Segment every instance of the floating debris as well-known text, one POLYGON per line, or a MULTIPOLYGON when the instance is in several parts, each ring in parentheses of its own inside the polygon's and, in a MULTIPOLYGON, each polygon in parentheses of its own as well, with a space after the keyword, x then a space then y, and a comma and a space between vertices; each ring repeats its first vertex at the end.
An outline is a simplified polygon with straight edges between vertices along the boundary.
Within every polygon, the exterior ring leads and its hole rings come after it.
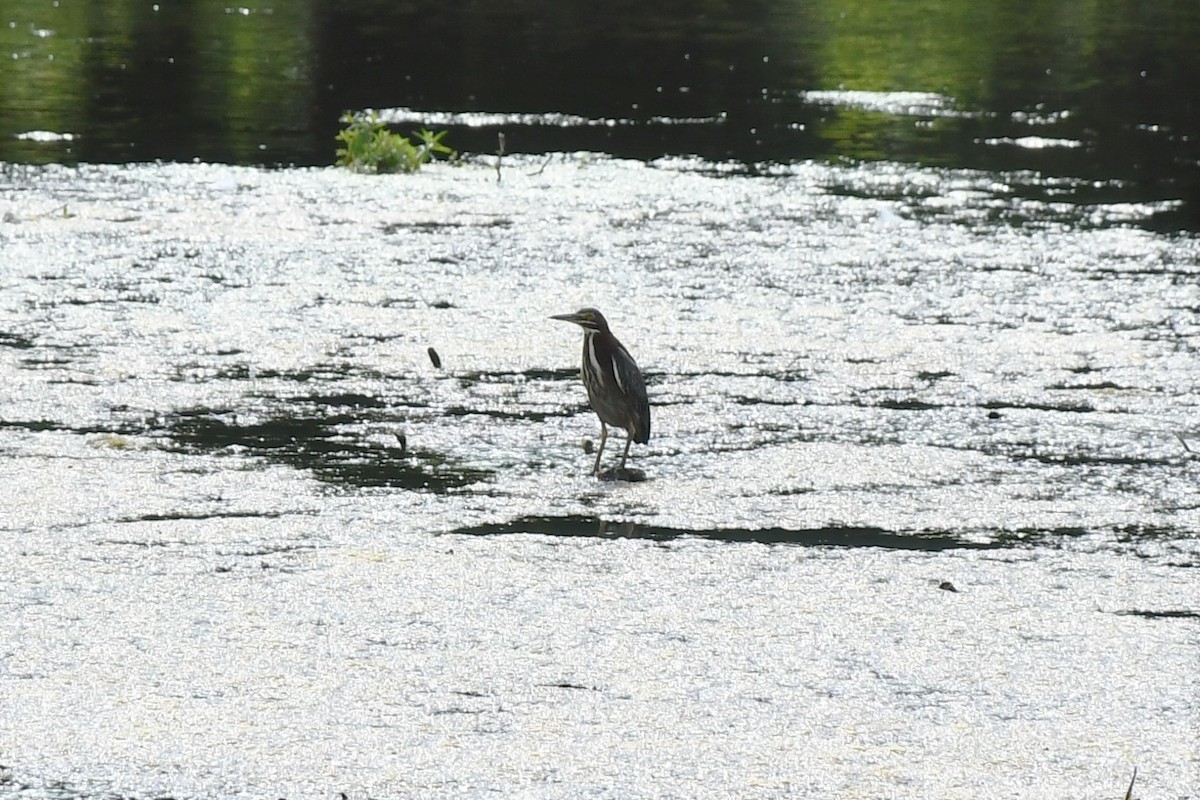
POLYGON ((72 141, 76 138, 75 134, 67 132, 57 132, 41 130, 32 130, 16 134, 15 138, 19 140, 45 143, 46 142, 72 141))
POLYGON ((679 125, 700 125, 723 124, 726 119, 724 112, 717 115, 686 117, 677 117, 658 115, 642 120, 627 118, 593 118, 563 113, 535 113, 453 112, 413 109, 404 107, 381 109, 364 109, 359 115, 377 114, 380 120, 389 124, 416 123, 432 127, 440 127, 454 125, 472 128, 506 126, 540 126, 570 128, 582 128, 595 127, 609 128, 646 125, 662 126, 679 125))
POLYGON ((1004 137, 986 138, 981 140, 977 139, 975 142, 993 146, 998 145, 1007 145, 1030 149, 1042 149, 1054 147, 1067 148, 1083 147, 1083 142, 1078 140, 1061 138, 1054 138, 1034 136, 1026 136, 1024 137, 1004 137))
POLYGON ((958 108, 954 98, 936 93, 911 91, 884 92, 851 90, 811 90, 799 92, 800 99, 807 104, 832 107, 844 107, 903 116, 958 117, 976 117, 983 115, 979 112, 965 111, 958 108))

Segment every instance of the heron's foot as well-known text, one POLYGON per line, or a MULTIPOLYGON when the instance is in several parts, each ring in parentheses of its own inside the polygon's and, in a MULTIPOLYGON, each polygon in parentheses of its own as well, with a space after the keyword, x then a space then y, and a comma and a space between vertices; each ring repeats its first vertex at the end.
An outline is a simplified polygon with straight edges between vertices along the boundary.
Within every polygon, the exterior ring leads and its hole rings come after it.
POLYGON ((641 482, 647 480, 647 475, 643 470, 634 468, 620 467, 615 467, 608 470, 604 470, 596 473, 597 479, 603 481, 612 481, 641 482))

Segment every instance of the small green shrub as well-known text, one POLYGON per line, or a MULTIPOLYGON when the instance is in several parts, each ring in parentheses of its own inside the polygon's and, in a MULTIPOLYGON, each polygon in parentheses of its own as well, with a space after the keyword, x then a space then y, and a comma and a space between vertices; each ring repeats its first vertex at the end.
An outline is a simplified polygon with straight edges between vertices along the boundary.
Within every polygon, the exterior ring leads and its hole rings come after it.
POLYGON ((413 134, 416 143, 405 137, 390 131, 376 114, 362 115, 348 112, 339 119, 345 126, 335 138, 343 145, 336 150, 336 164, 360 172, 389 173, 404 172, 413 173, 439 153, 454 158, 455 152, 441 141, 446 132, 442 131, 436 133, 423 129, 413 134))

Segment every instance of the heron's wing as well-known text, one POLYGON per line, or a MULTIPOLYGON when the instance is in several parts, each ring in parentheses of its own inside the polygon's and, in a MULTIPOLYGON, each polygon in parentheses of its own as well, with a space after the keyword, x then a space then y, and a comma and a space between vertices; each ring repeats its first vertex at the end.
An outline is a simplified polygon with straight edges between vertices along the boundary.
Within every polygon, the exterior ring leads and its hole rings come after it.
POLYGON ((646 443, 650 435, 650 410, 643 376, 635 361, 624 347, 618 343, 613 351, 612 362, 613 374, 626 402, 633 426, 633 438, 635 442, 646 443))

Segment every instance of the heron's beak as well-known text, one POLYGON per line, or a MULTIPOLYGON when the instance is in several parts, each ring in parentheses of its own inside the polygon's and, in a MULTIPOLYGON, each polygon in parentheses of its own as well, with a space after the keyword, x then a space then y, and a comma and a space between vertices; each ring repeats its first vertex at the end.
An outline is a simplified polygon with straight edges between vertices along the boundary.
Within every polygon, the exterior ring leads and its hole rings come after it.
POLYGON ((576 313, 566 313, 568 314, 554 315, 548 317, 551 319, 565 321, 577 324, 581 324, 580 316, 576 313))

